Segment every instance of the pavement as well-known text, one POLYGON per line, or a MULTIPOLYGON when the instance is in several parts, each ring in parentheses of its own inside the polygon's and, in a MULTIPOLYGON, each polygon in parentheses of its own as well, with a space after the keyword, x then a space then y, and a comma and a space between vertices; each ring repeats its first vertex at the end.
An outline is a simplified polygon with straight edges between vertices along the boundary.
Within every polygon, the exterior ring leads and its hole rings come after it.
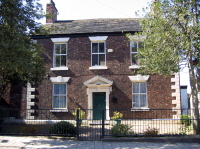
POLYGON ((172 142, 159 142, 154 141, 140 142, 132 142, 123 140, 109 141, 77 141, 75 140, 62 137, 45 137, 39 136, 41 137, 21 136, 0 136, 0 149, 63 149, 67 148, 68 149, 200 149, 200 142, 198 143, 194 143, 172 142))

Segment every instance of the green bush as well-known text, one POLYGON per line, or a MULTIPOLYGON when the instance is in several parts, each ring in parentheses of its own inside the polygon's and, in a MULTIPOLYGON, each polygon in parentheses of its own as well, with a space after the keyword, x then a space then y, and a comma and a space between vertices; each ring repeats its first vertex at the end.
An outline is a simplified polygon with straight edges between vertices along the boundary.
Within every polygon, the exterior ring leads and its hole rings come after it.
POLYGON ((181 115, 180 123, 185 125, 186 126, 190 126, 191 124, 191 117, 187 115, 181 115))
POLYGON ((131 131, 131 127, 127 125, 121 124, 116 124, 118 125, 114 125, 111 129, 111 134, 114 136, 123 136, 134 135, 134 133, 135 132, 131 131))
POLYGON ((147 131, 144 131, 145 138, 146 137, 154 137, 158 135, 158 129, 156 128, 150 128, 150 127, 145 130, 147 131))
POLYGON ((49 133, 52 134, 59 134, 72 135, 72 136, 76 135, 76 127, 72 124, 68 122, 62 121, 57 123, 56 123, 49 129, 49 133))

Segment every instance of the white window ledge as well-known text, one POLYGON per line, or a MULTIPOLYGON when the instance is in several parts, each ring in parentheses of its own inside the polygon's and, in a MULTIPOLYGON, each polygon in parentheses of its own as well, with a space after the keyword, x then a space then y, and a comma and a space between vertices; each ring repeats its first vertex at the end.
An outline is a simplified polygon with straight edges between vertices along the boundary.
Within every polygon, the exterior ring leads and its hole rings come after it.
POLYGON ((150 109, 148 108, 143 107, 145 108, 131 108, 131 111, 150 111, 150 109))
POLYGON ((108 67, 106 66, 93 66, 88 68, 90 69, 88 70, 95 70, 108 69, 108 67))
POLYGON ((68 67, 55 67, 50 69, 53 71, 57 71, 64 70, 68 70, 68 67))
POLYGON ((68 112, 68 109, 53 109, 55 110, 50 110, 50 112, 68 112))
POLYGON ((133 65, 129 66, 129 69, 139 69, 141 67, 138 65, 133 65))

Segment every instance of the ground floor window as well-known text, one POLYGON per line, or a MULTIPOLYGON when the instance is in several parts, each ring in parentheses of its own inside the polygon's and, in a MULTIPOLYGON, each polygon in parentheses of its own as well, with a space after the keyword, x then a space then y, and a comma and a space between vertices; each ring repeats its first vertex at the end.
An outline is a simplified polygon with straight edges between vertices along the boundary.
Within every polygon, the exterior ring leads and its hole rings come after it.
POLYGON ((133 82, 132 93, 133 108, 138 108, 147 107, 147 82, 133 82))
POLYGON ((67 108, 67 84, 53 84, 53 102, 52 100, 53 109, 58 109, 67 108))

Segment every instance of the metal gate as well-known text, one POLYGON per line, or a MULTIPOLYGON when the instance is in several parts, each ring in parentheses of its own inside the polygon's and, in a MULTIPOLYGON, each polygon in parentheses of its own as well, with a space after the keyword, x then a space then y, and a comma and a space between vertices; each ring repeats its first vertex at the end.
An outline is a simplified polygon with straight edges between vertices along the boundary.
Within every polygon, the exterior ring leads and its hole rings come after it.
POLYGON ((78 119, 79 112, 77 109, 77 119, 76 121, 77 125, 76 123, 77 129, 77 139, 81 141, 86 141, 90 140, 95 141, 100 141, 104 136, 104 128, 105 124, 103 119, 104 119, 105 115, 105 110, 99 111, 101 113, 102 117, 102 119, 100 120, 82 120, 78 119), (82 121, 81 125, 77 124, 81 121, 82 121))

